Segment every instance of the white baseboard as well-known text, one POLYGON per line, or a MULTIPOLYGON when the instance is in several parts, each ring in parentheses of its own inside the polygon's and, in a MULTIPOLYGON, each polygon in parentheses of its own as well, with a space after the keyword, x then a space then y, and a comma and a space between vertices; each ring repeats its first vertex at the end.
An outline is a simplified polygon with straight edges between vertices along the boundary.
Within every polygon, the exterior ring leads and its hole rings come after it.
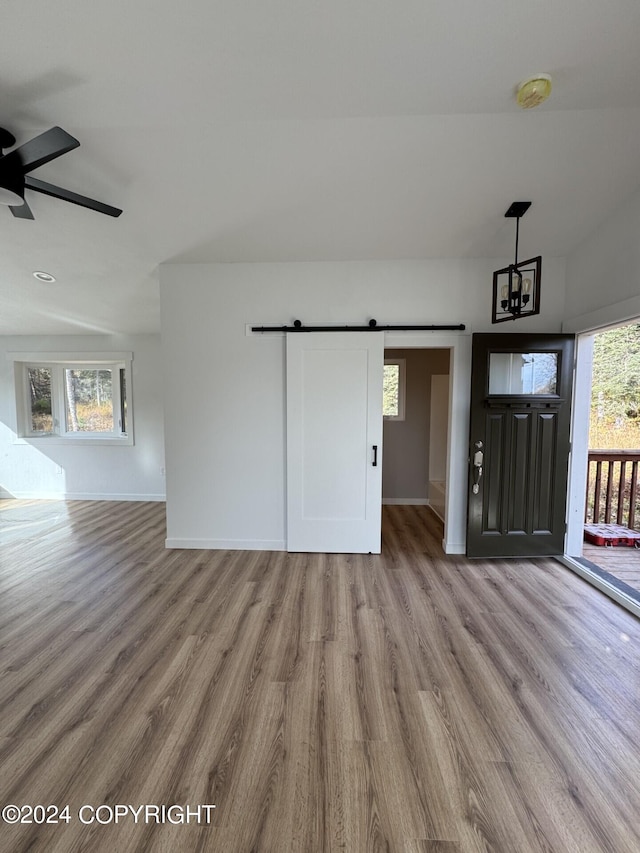
POLYGON ((89 501, 119 501, 152 502, 162 502, 166 501, 166 495, 162 494, 130 494, 106 493, 108 494, 94 493, 64 492, 17 491, 11 494, 12 497, 19 500, 61 500, 72 501, 76 500, 89 501))
POLYGON ((429 505, 429 498, 421 498, 414 497, 410 498, 382 498, 382 505, 415 505, 424 506, 429 505))
POLYGON ((442 542, 443 549, 446 554, 450 554, 454 555, 457 554, 464 555, 466 552, 466 543, 447 543, 444 539, 442 542))
POLYGON ((215 550, 254 550, 277 551, 286 551, 286 542, 279 540, 233 540, 211 539, 194 539, 170 537, 165 540, 165 547, 168 549, 192 549, 215 550))

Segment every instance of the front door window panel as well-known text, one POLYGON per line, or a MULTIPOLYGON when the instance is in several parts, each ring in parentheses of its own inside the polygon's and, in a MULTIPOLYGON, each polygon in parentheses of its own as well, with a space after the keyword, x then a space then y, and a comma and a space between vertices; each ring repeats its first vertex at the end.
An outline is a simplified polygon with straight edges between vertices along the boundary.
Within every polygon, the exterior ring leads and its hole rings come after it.
POLYGON ((489 356, 489 395, 556 395, 558 386, 558 352, 491 352, 489 356))

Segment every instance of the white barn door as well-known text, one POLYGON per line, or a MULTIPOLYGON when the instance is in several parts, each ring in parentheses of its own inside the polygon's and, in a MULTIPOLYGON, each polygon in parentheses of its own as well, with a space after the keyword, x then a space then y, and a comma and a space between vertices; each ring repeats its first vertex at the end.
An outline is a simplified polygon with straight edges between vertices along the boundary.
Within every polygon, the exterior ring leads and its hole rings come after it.
POLYGON ((384 332, 331 332, 327 333, 287 333, 287 532, 288 552, 379 553, 381 545, 382 403, 384 348, 384 332))

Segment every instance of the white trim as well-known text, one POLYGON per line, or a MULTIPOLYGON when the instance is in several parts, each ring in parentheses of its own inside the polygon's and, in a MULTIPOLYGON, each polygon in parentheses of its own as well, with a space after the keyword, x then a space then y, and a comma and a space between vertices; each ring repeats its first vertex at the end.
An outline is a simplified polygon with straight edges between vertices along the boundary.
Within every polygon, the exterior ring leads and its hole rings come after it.
POLYGON ((594 337, 590 335, 581 335, 576 337, 576 355, 574 375, 573 401, 571 421, 571 451, 568 468, 566 517, 567 531, 564 550, 567 555, 582 556, 585 510, 585 499, 587 487, 589 436, 594 337))
POLYGON ((585 566, 573 558, 568 556, 557 558, 561 563, 612 599, 634 615, 640 617, 640 604, 630 597, 592 572, 585 566))
MULTIPOLYGON (((77 500, 90 501, 111 501, 150 502, 162 502, 166 501, 166 494, 109 493, 55 492, 29 491, 12 491, 9 497, 21 500, 58 500, 73 501, 77 500)), ((4 499, 1 494, 0 498, 4 499)))
POLYGON ((447 543, 443 538, 442 543, 442 547, 446 554, 451 555, 462 555, 466 554, 466 543, 447 543))
POLYGON ((601 330, 607 326, 620 325, 636 320, 640 315, 640 296, 635 296, 620 302, 611 304, 591 312, 586 313, 564 321, 562 325, 562 331, 568 333, 581 333, 601 330))
POLYGON ((78 351, 36 351, 16 352, 6 352, 7 359, 11 361, 28 362, 35 362, 64 363, 69 362, 89 364, 104 362, 133 361, 133 351, 99 351, 94 352, 78 351))
POLYGON ((253 550, 276 551, 286 551, 286 543, 282 540, 234 540, 212 539, 201 539, 179 538, 171 537, 164 540, 166 549, 195 549, 218 550, 253 550))
POLYGON ((86 433, 80 434, 67 432, 62 435, 54 433, 50 434, 29 436, 13 435, 12 443, 18 445, 24 445, 28 444, 41 449, 49 445, 69 445, 116 446, 134 446, 133 436, 126 434, 119 437, 114 434, 97 434, 86 433))
POLYGON ((410 498, 382 498, 382 505, 410 505, 425 506, 429 505, 429 498, 408 497, 410 498))
POLYGON ((432 349, 452 349, 457 345, 461 338, 471 339, 471 330, 430 331, 385 331, 385 349, 400 349, 409 348, 432 349))

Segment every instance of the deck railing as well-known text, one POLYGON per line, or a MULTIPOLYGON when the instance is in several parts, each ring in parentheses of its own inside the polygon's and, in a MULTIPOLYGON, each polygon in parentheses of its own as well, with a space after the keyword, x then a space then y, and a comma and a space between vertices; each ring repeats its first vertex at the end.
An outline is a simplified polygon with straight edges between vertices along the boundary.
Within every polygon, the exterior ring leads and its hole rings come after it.
POLYGON ((640 451, 606 450, 589 450, 588 457, 589 463, 585 522, 590 523, 616 523, 632 529, 640 526, 640 451))

